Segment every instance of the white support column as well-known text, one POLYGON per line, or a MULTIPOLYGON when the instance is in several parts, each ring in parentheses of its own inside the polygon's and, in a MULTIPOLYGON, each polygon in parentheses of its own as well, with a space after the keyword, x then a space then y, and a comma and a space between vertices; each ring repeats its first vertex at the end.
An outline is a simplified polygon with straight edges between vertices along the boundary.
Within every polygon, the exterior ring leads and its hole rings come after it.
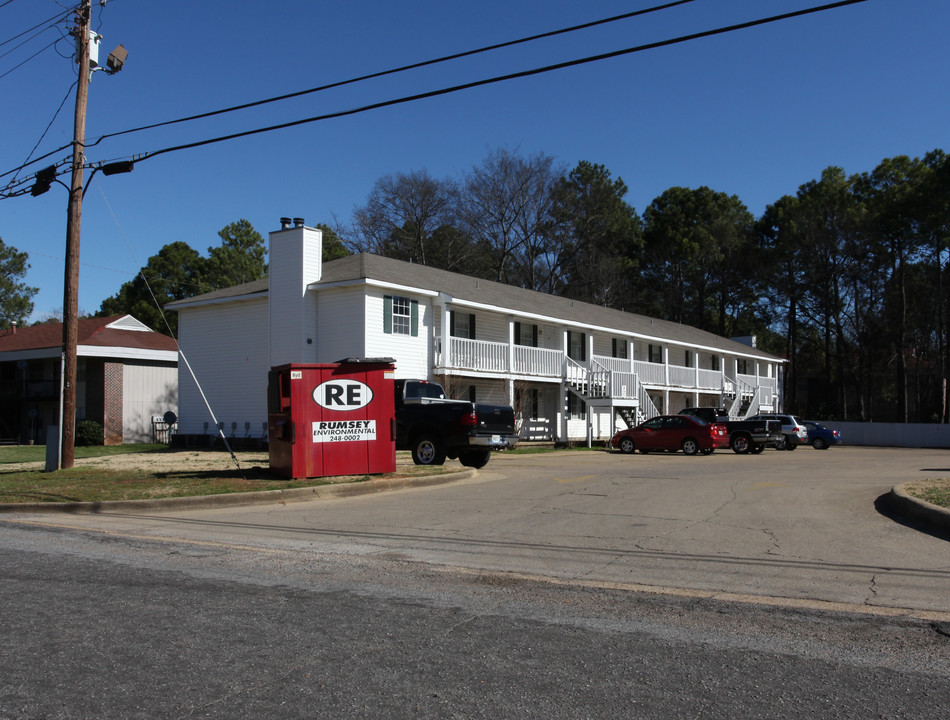
POLYGON ((699 362, 699 358, 700 356, 698 351, 694 351, 693 356, 694 373, 695 377, 694 385, 698 390, 700 383, 699 379, 700 375, 699 362))
POLYGON ((566 375, 568 355, 568 331, 566 327, 562 327, 560 344, 562 351, 562 378, 560 384, 559 407, 560 428, 558 440, 565 442, 568 440, 568 386, 566 380, 566 375))
POLYGON ((452 366, 451 339, 450 333, 451 327, 450 312, 448 302, 443 302, 441 306, 441 329, 442 365, 447 368, 452 366))
POLYGON ((507 364, 507 370, 510 374, 515 372, 515 362, 514 358, 515 348, 515 321, 513 316, 508 316, 508 341, 507 364))
MULTIPOLYGON (((670 384, 669 369, 669 346, 662 346, 662 354, 664 366, 664 372, 665 384, 668 388, 670 384)), ((666 392, 666 396, 668 399, 668 389, 666 392)), ((668 403, 667 406, 668 409, 668 403)))
MULTIPOLYGON (((594 342, 592 333, 586 333, 585 337, 586 343, 586 349, 585 354, 587 359, 586 363, 588 375, 588 398, 591 394, 590 375, 593 369, 593 356, 594 342)), ((585 409, 587 437, 587 447, 592 447, 593 421, 593 412, 589 402, 585 409)))
POLYGON ((629 366, 629 373, 636 373, 635 366, 635 345, 633 339, 628 340, 627 347, 627 354, 629 366))

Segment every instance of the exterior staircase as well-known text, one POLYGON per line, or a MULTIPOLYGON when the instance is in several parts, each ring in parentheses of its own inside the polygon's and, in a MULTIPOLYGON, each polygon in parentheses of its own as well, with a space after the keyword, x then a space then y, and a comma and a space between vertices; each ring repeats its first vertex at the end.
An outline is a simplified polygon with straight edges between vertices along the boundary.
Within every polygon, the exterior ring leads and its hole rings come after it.
POLYGON ((614 415, 620 417, 629 429, 645 421, 660 414, 660 412, 635 373, 617 372, 604 367, 595 361, 590 369, 568 358, 565 364, 564 377, 568 390, 586 403, 590 407, 610 407, 614 415))

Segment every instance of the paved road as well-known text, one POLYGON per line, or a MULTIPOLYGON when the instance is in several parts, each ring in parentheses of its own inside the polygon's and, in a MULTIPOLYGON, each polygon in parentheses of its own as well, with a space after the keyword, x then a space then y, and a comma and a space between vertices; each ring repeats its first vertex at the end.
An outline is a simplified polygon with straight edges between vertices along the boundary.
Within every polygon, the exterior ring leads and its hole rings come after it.
POLYGON ((171 718, 539 718, 735 719, 874 718, 929 720, 950 717, 950 624, 838 611, 830 613, 531 581, 498 574, 470 573, 385 557, 134 538, 83 531, 7 526, 0 535, 0 634, 0 716, 5 720, 171 718))
POLYGON ((947 541, 900 524, 880 513, 875 502, 896 483, 950 474, 950 453, 942 450, 839 448, 818 452, 806 446, 793 452, 769 451, 758 457, 719 452, 711 456, 688 458, 680 454, 623 455, 603 452, 566 452, 542 455, 497 455, 476 479, 456 484, 340 500, 168 513, 9 518, 2 521, 49 523, 151 537, 187 538, 197 541, 410 559, 445 566, 516 573, 568 582, 672 589, 826 603, 837 603, 935 618, 950 613, 950 546, 947 541))
POLYGON ((844 448, 822 453, 807 449, 752 458, 721 454, 706 458, 575 453, 499 457, 473 482, 344 500, 146 515, 0 517, 0 717, 7 718, 697 718, 950 718, 950 544, 880 516, 873 502, 896 481, 945 472, 947 453, 844 448))

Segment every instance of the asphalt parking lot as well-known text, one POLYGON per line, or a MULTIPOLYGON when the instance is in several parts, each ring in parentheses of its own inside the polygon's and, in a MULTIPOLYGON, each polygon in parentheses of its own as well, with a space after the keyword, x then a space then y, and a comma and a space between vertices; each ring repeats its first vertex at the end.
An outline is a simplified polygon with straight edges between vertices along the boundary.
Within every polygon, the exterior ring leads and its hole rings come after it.
POLYGON ((507 572, 559 582, 620 585, 664 592, 719 593, 788 602, 842 603, 879 612, 950 613, 950 568, 947 564, 947 539, 908 526, 881 512, 881 501, 896 483, 950 475, 950 453, 943 450, 843 447, 820 452, 804 446, 793 452, 768 451, 755 457, 720 451, 707 457, 676 454, 625 455, 601 450, 524 455, 499 454, 474 478, 432 487, 380 492, 353 498, 221 508, 57 516, 21 516, 16 520, 146 537, 360 555, 381 555, 475 571, 507 572))

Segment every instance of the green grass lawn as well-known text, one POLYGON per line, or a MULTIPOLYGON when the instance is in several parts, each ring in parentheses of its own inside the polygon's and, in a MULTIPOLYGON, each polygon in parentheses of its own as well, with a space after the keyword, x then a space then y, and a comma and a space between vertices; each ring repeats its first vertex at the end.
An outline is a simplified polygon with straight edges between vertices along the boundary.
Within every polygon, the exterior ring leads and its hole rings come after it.
POLYGON ((950 480, 933 480, 925 483, 910 487, 908 490, 909 494, 941 507, 950 508, 950 480))

